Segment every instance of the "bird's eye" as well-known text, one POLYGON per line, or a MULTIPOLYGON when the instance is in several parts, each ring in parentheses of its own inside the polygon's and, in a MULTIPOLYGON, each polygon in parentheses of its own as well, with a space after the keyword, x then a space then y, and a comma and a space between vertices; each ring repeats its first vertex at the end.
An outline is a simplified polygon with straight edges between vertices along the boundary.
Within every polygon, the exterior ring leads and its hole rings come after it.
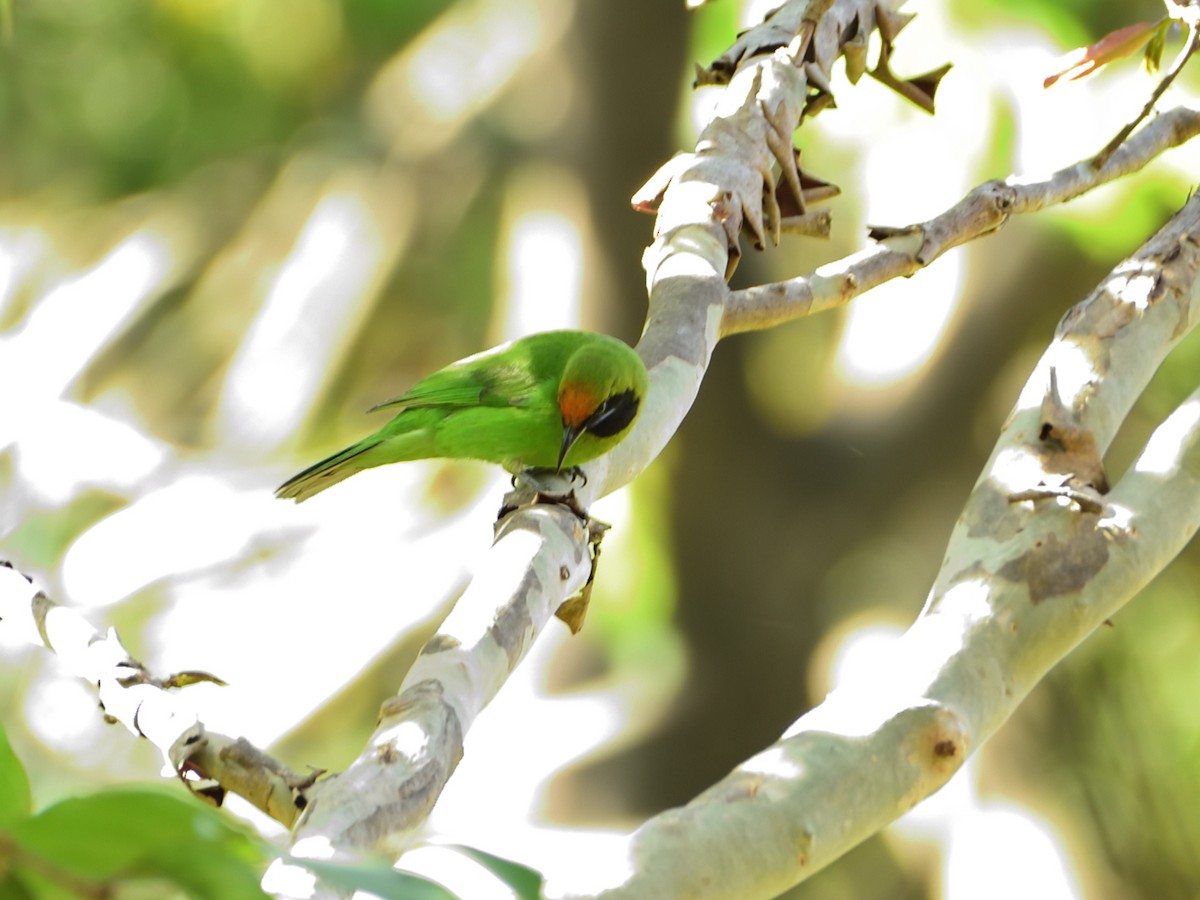
POLYGON ((634 391, 630 390, 608 397, 584 423, 584 429, 595 436, 603 438, 612 437, 618 434, 628 427, 637 414, 640 400, 634 391))

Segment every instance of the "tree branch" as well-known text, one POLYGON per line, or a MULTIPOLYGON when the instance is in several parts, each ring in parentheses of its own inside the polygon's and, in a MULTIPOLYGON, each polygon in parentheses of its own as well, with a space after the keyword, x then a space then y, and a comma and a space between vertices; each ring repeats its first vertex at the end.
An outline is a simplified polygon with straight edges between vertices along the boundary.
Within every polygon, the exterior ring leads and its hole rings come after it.
POLYGON ((759 285, 731 293, 721 323, 721 336, 767 328, 845 304, 855 297, 894 278, 911 276, 952 248, 997 231, 1011 216, 1066 202, 1089 191, 1143 168, 1160 154, 1200 134, 1200 109, 1183 105, 1161 115, 1116 150, 1100 169, 1094 167, 1090 158, 1064 168, 1043 180, 1030 180, 1014 176, 1002 181, 988 181, 978 186, 947 211, 923 223, 900 228, 876 228, 871 231, 879 244, 822 267, 815 274, 768 285, 759 285))
POLYGON ((1054 340, 1032 374, 950 538, 946 558, 920 616, 877 671, 887 673, 840 687, 769 746, 687 805, 652 818, 631 837, 625 877, 592 896, 619 898, 686 896, 745 898, 773 896, 817 871, 933 792, 1001 725, 1048 670, 1128 601, 1182 549, 1200 526, 1200 389, 1157 428, 1137 462, 1107 495, 1086 480, 1100 470, 1100 455, 1161 361, 1192 327, 1200 313, 1200 198, 1193 197, 1175 218, 1063 318, 1054 340), (1101 511, 1080 508, 1068 498, 1020 499, 1029 491, 1065 483, 1096 497, 1101 511))
POLYGON ((1197 11, 1194 3, 1189 3, 1190 9, 1184 12, 1184 4, 1179 4, 1180 18, 1185 20, 1188 31, 1187 41, 1167 72, 1154 88, 1149 98, 1137 116, 1123 127, 1117 133, 1092 161, 1093 168, 1101 168, 1116 150, 1142 121, 1153 111, 1155 105, 1200 46, 1200 28, 1197 27, 1198 21, 1197 11))
POLYGON ((102 711, 111 722, 120 722, 135 736, 147 739, 161 751, 166 761, 195 794, 218 806, 227 790, 242 796, 266 814, 290 827, 305 804, 304 791, 320 773, 304 776, 292 772, 244 740, 208 732, 184 697, 172 689, 202 681, 221 682, 213 676, 198 672, 180 673, 164 679, 156 678, 124 648, 114 628, 102 635, 76 610, 56 604, 7 563, 0 564, 0 625, 55 653, 71 673, 96 686, 102 711))
POLYGON ((309 793, 309 803, 293 834, 294 855, 319 859, 353 858, 360 849, 384 847, 397 851, 404 848, 428 814, 463 753, 463 740, 478 714, 495 695, 561 604, 583 587, 590 573, 585 524, 563 505, 523 502, 524 496, 511 501, 520 507, 496 523, 497 538, 482 568, 406 676, 397 695, 383 705, 378 726, 363 752, 344 772, 318 783, 309 793))

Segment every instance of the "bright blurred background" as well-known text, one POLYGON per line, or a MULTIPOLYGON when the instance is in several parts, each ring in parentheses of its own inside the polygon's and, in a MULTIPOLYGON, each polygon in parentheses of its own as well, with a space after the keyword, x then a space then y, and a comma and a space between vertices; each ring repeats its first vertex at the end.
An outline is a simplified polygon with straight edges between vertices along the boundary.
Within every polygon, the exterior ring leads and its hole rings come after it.
MULTIPOLYGON (((713 89, 691 92, 692 61, 710 62, 751 18, 753 4, 722 0, 688 16, 681 0, 31 0, 4 4, 0 75, 0 555, 122 638, 156 672, 209 669, 231 684, 188 688, 208 727, 268 746, 290 766, 344 767, 488 544, 505 477, 475 464, 412 463, 365 473, 300 507, 272 499, 272 489, 293 472, 378 426, 363 411, 449 361, 517 334, 578 325, 636 340, 645 311, 640 254, 653 222, 630 211, 628 198, 665 158, 691 145, 713 89)), ((1183 203, 1200 161, 1200 145, 1173 151, 1142 173, 1004 231, 834 313, 722 344, 694 408, 665 454, 635 483, 594 510, 614 524, 584 633, 552 626, 468 737, 465 757, 431 820, 431 835, 513 857, 556 875, 608 864, 622 830, 690 798, 779 734, 849 668, 865 668, 919 611, 957 514, 1023 381, 1061 315, 1183 203)), ((1200 554, 1190 549, 1131 606, 1057 668, 948 788, 788 897, 923 898, 1193 898, 1200 894, 1200 603, 1200 554)), ((1063 51, 1163 11, 1155 0, 926 0, 899 41, 894 68, 910 75, 953 61, 931 118, 867 78, 854 88, 835 70, 837 104, 801 130, 806 167, 842 187, 829 242, 786 238, 779 249, 744 257, 735 287, 801 274, 863 246, 865 224, 901 225, 935 215, 984 178, 1044 174, 1094 152, 1139 109, 1154 82, 1131 61, 1089 81, 1041 88, 1063 51)), ((93 693, 0 630, 0 717, 30 772, 38 805, 104 784, 157 779, 161 760, 98 716, 93 693)), ((1194 386, 1200 347, 1190 340, 1172 357, 1133 414, 1107 461, 1115 479, 1155 424, 1194 386)), ((1163 104, 1178 103, 1197 82, 1190 70, 1163 104)), ((437 855, 412 855, 413 867, 439 870, 437 855)), ((469 897, 504 895, 472 884, 469 897)))

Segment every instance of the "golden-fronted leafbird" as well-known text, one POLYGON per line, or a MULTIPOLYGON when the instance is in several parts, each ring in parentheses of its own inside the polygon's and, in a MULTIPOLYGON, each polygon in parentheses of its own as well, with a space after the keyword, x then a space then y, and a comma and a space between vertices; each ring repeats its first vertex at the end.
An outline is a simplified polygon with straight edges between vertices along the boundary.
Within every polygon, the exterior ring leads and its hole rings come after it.
POLYGON ((645 366, 634 350, 620 340, 597 333, 567 330, 534 334, 458 361, 419 381, 405 393, 373 409, 399 409, 399 413, 372 435, 300 472, 277 489, 276 496, 300 502, 361 470, 389 463, 428 458, 474 459, 498 463, 513 473, 525 468, 571 468, 597 458, 628 435, 645 399, 648 382, 645 366))

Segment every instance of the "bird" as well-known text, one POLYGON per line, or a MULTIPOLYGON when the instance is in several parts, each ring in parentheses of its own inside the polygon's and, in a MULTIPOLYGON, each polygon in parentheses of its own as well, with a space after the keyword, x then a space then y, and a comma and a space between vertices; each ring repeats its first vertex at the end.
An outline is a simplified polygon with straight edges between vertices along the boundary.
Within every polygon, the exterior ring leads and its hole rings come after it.
POLYGON ((648 375, 643 361, 627 343, 607 335, 575 329, 536 333, 462 359, 417 382, 408 391, 369 410, 396 409, 400 412, 373 434, 299 472, 275 490, 275 497, 301 502, 360 471, 384 464, 430 458, 473 459, 499 464, 513 474, 527 468, 571 470, 604 454, 628 435, 641 410, 648 388, 648 375))

